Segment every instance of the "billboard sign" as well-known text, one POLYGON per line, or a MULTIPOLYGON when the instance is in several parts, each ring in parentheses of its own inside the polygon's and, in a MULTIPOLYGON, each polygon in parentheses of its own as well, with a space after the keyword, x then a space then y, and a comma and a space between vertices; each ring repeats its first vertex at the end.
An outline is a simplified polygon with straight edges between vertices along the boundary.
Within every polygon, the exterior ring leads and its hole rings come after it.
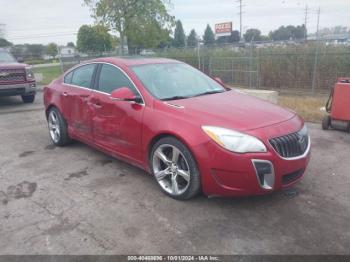
POLYGON ((232 22, 226 22, 224 23, 220 23, 215 25, 215 31, 216 37, 224 36, 228 36, 231 35, 233 25, 232 22))

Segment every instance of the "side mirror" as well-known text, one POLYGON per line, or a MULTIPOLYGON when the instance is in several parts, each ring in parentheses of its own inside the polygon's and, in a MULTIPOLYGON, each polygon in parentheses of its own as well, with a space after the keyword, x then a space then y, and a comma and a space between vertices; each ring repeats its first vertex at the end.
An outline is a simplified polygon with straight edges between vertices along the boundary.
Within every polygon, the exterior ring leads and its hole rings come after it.
POLYGON ((18 63, 24 63, 24 58, 22 57, 18 57, 17 60, 18 63))
POLYGON ((141 97, 135 95, 130 89, 126 87, 122 87, 115 90, 111 93, 110 97, 112 100, 121 101, 131 101, 137 103, 142 103, 143 101, 141 97))

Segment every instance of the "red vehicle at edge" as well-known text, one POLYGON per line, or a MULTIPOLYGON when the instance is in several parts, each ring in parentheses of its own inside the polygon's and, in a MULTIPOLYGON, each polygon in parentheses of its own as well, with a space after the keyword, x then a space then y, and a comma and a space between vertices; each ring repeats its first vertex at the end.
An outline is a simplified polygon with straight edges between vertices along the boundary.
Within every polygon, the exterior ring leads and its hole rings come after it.
POLYGON ((81 141, 120 159, 124 160, 153 174, 161 189, 168 195, 176 199, 190 199, 201 191, 208 196, 236 196, 265 194, 291 186, 302 178, 310 158, 310 140, 306 126, 301 118, 294 113, 275 105, 224 87, 221 81, 212 79, 201 72, 183 63, 170 59, 104 58, 87 62, 72 69, 46 87, 44 93, 44 99, 50 134, 53 143, 58 146, 65 146, 73 139, 81 141))

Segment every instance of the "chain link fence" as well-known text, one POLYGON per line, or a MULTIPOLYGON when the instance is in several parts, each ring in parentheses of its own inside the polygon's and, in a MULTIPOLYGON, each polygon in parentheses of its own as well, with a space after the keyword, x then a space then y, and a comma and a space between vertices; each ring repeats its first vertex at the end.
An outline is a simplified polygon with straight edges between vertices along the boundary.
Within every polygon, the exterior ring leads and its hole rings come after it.
MULTIPOLYGON (((338 77, 350 76, 350 45, 329 45, 325 42, 319 43, 319 52, 316 51, 318 43, 310 43, 256 43, 216 46, 213 47, 185 48, 178 49, 174 48, 167 48, 156 50, 146 50, 147 52, 138 51, 133 53, 145 53, 144 57, 162 57, 174 59, 182 61, 195 67, 213 77, 219 77, 225 82, 230 85, 246 88, 265 89, 270 89, 277 90, 288 93, 310 93, 314 91, 318 93, 328 93, 331 88, 338 77)), ((75 65, 94 58, 113 56, 121 56, 119 51, 96 54, 82 54, 71 57, 60 57, 61 69, 64 71, 75 65)))

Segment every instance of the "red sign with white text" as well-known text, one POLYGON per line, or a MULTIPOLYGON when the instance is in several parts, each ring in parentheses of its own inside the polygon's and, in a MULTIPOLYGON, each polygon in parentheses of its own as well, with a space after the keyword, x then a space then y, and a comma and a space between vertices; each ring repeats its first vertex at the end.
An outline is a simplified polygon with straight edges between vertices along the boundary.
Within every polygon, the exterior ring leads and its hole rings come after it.
POLYGON ((215 34, 220 36, 225 35, 231 35, 233 25, 232 22, 227 22, 225 23, 220 23, 215 25, 215 34))

